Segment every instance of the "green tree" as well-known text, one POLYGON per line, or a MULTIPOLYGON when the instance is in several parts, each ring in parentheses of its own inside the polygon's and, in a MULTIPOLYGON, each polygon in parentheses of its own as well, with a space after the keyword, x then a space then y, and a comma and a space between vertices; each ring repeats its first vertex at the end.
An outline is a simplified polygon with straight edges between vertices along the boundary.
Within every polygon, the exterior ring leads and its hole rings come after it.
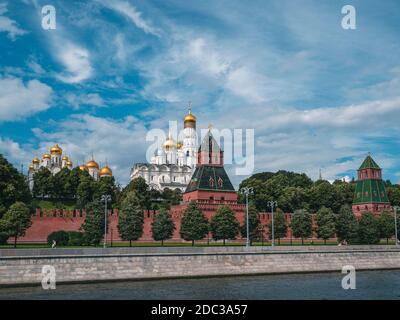
POLYGON ((54 194, 57 199, 72 199, 70 181, 70 176, 71 170, 66 167, 63 167, 59 172, 54 175, 54 185, 55 189, 52 193, 54 194))
POLYGON ((396 184, 398 185, 394 185, 387 187, 387 192, 389 200, 393 207, 394 206, 400 206, 400 185, 396 184))
MULTIPOLYGON (((340 205, 344 205, 346 204, 350 206, 352 205, 355 190, 356 184, 353 182, 350 183, 339 180, 338 180, 333 183, 333 184, 337 194, 339 196, 340 202, 339 200, 340 205)), ((340 207, 336 209, 340 210, 340 207)))
POLYGON ((148 184, 146 183, 145 179, 141 177, 138 177, 134 179, 122 190, 119 201, 120 205, 121 205, 124 200, 130 192, 136 192, 136 194, 144 210, 145 209, 150 210, 151 208, 151 195, 148 184))
POLYGON ((43 198, 52 194, 54 188, 52 187, 53 181, 50 181, 52 177, 52 175, 50 171, 46 168, 45 167, 41 167, 34 175, 33 182, 33 187, 32 192, 34 197, 37 198, 43 198))
MULTIPOLYGON (((252 204, 250 204, 249 207, 249 235, 250 245, 258 236, 258 231, 261 224, 256 207, 252 204)), ((244 220, 244 224, 240 227, 240 231, 241 235, 243 238, 247 238, 247 226, 246 211, 245 213, 244 220)))
POLYGON ((99 198, 95 199, 94 197, 96 188, 95 182, 92 177, 83 175, 84 176, 81 176, 80 182, 77 189, 77 206, 80 208, 85 208, 88 203, 94 201, 99 201, 100 199, 99 198))
POLYGON ((14 203, 19 201, 27 203, 31 200, 31 196, 27 182, 24 176, 8 162, 6 158, 5 159, 1 153, 0 155, 0 218, 8 209, 14 203))
MULTIPOLYGON (((284 213, 279 207, 274 214, 274 237, 278 240, 278 244, 280 244, 280 239, 286 237, 288 228, 284 213)), ((272 236, 272 221, 271 221, 268 227, 270 231, 271 229, 270 235, 270 239, 272 236)))
POLYGON ((309 238, 312 234, 312 217, 310 213, 306 210, 304 209, 299 209, 294 212, 291 224, 292 232, 293 230, 293 235, 298 238, 301 238, 302 242, 303 245, 304 243, 304 238, 309 238))
POLYGON ((323 180, 317 180, 314 184, 310 191, 310 209, 312 212, 316 212, 322 207, 326 207, 331 209, 336 213, 340 208, 343 203, 341 203, 341 198, 337 190, 334 185, 327 181, 323 180))
POLYGON ((101 177, 98 181, 94 183, 94 196, 96 199, 101 198, 102 195, 110 195, 111 197, 111 202, 108 203, 109 207, 111 207, 115 204, 117 191, 117 187, 115 183, 115 179, 113 176, 109 177, 110 176, 104 176, 106 177, 101 177))
POLYGON ((223 205, 218 207, 216 214, 212 217, 210 225, 210 230, 212 234, 214 240, 223 240, 224 246, 226 239, 231 240, 235 239, 239 232, 240 225, 237 219, 236 219, 234 211, 227 205, 223 205))
POLYGON ((188 241, 192 241, 192 246, 194 246, 194 241, 203 239, 207 235, 209 228, 208 220, 207 219, 201 210, 193 200, 185 210, 182 219, 181 223, 180 234, 183 239, 188 241))
POLYGON ((100 201, 89 202, 86 208, 86 215, 85 220, 80 229, 85 233, 85 240, 87 244, 92 245, 99 245, 104 236, 104 228, 105 224, 104 217, 104 207, 100 201))
POLYGON ((152 229, 153 239, 156 241, 161 241, 162 246, 164 244, 164 240, 167 240, 172 238, 175 227, 174 223, 169 213, 166 209, 161 209, 158 213, 154 218, 152 225, 152 229))
POLYGON ((345 240, 349 243, 356 243, 358 235, 358 222, 349 205, 343 205, 340 210, 336 218, 336 233, 337 237, 340 242, 345 240))
POLYGON ((359 243, 364 244, 378 244, 380 240, 379 227, 378 222, 374 215, 370 212, 363 212, 359 221, 358 236, 359 243))
POLYGON ((4 215, 0 221, 0 230, 9 237, 14 237, 14 248, 17 244, 17 238, 24 236, 26 231, 31 225, 31 216, 29 208, 25 204, 21 202, 16 202, 15 204, 11 205, 8 211, 4 215))
POLYGON ((129 242, 131 247, 133 241, 137 240, 143 235, 144 219, 144 209, 141 200, 135 191, 133 191, 128 193, 122 203, 118 221, 118 230, 120 234, 122 239, 129 242))
POLYGON ((380 237, 381 238, 386 238, 388 244, 390 238, 395 235, 394 216, 389 212, 384 210, 378 218, 378 226, 380 237))
POLYGON ((316 215, 317 233, 318 238, 323 239, 325 244, 326 244, 326 240, 334 236, 336 231, 335 222, 335 216, 332 210, 328 208, 324 207, 322 207, 317 213, 316 215))
POLYGON ((180 190, 181 189, 170 190, 172 189, 166 188, 165 188, 162 194, 163 199, 165 199, 168 203, 170 205, 178 205, 182 200, 182 194, 180 190))
POLYGON ((78 187, 81 182, 82 178, 85 177, 89 180, 91 178, 87 170, 82 170, 78 167, 74 167, 70 172, 68 179, 68 184, 70 188, 69 193, 68 193, 72 199, 77 197, 77 193, 78 187))
POLYGON ((300 187, 296 187, 288 186, 283 189, 278 199, 279 206, 283 211, 288 212, 293 212, 299 208, 309 208, 309 202, 307 190, 300 187))

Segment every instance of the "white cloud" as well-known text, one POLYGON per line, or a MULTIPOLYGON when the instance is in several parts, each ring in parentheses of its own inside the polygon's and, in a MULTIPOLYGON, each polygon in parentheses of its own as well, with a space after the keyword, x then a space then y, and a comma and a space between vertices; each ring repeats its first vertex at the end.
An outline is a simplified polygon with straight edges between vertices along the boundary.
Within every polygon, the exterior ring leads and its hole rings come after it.
POLYGON ((102 107, 105 105, 104 101, 101 96, 97 93, 79 94, 68 93, 65 97, 66 101, 70 105, 75 109, 80 109, 78 108, 82 105, 89 105, 93 106, 102 107))
POLYGON ((28 32, 18 27, 17 22, 3 15, 8 12, 7 7, 7 3, 0 3, 0 32, 7 32, 8 37, 13 41, 16 40, 17 36, 23 35, 27 33, 28 32))
POLYGON ((15 164, 18 170, 19 169, 18 165, 23 164, 25 167, 30 164, 25 162, 29 161, 29 159, 33 159, 34 155, 32 155, 32 151, 27 146, 21 147, 20 144, 10 139, 0 137, 0 154, 3 154, 7 159, 9 161, 15 164))
POLYGON ((126 1, 121 1, 115 0, 113 1, 101 1, 101 3, 111 9, 115 10, 120 14, 130 19, 134 23, 136 27, 142 30, 147 34, 150 34, 158 36, 160 35, 160 30, 152 26, 151 23, 142 18, 142 13, 136 9, 136 8, 126 1))
POLYGON ((267 79, 262 75, 252 71, 246 67, 241 67, 236 69, 229 73, 227 77, 226 88, 236 95, 245 98, 247 101, 257 103, 263 102, 267 100, 267 98, 265 95, 268 89, 267 84, 267 79))
POLYGON ((0 121, 8 121, 22 119, 26 118, 35 113, 46 110, 50 107, 52 88, 45 84, 37 80, 31 80, 24 84, 21 78, 0 78, 0 121))
POLYGON ((61 44, 63 40, 59 39, 58 44, 56 48, 57 52, 57 57, 64 66, 66 68, 66 72, 59 74, 58 77, 61 81, 72 84, 81 82, 91 77, 93 72, 89 57, 89 51, 71 42, 61 44))
POLYGON ((219 76, 225 73, 229 70, 230 64, 227 58, 223 56, 217 51, 203 38, 199 38, 189 41, 187 48, 181 53, 188 58, 186 59, 189 60, 193 63, 197 64, 199 71, 211 75, 219 76))

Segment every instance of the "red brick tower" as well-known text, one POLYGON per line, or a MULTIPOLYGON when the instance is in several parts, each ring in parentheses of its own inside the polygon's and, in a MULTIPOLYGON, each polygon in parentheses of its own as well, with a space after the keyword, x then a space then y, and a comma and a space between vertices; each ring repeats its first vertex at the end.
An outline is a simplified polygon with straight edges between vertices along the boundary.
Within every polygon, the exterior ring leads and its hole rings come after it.
POLYGON ((210 130, 209 130, 202 143, 198 151, 198 159, 196 169, 183 195, 183 201, 185 202, 196 201, 202 203, 214 203, 237 204, 237 194, 224 168, 223 152, 214 138, 210 130))
POLYGON ((360 216, 362 212, 368 211, 374 213, 379 213, 386 209, 390 209, 390 204, 382 177, 381 169, 369 154, 358 170, 358 176, 352 209, 355 216, 360 216))

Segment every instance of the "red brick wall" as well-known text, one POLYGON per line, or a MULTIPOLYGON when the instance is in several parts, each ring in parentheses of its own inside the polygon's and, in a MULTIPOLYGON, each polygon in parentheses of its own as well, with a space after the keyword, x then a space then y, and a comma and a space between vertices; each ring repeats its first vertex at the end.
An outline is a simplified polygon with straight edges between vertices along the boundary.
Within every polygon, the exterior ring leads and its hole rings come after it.
MULTIPOLYGON (((33 242, 42 243, 47 241, 47 236, 52 232, 61 230, 70 231, 78 231, 85 219, 86 214, 85 210, 66 210, 62 211, 58 210, 45 210, 37 209, 35 214, 32 218, 32 225, 27 231, 25 236, 18 239, 19 242, 33 242)), ((120 242, 121 240, 118 231, 118 209, 108 211, 108 227, 107 242, 120 242)), ((181 219, 188 204, 180 204, 182 205, 173 206, 170 211, 172 217, 176 228, 173 235, 172 241, 181 241, 179 232, 181 219)), ((144 233, 140 241, 153 241, 152 237, 151 226, 155 212, 149 211, 144 213, 144 233)), ((220 205, 217 200, 215 203, 208 203, 199 201, 198 205, 209 221, 214 216, 217 209, 220 205)), ((245 205, 234 203, 231 204, 227 203, 236 213, 236 217, 241 225, 244 223, 245 215, 245 205)), ((271 220, 271 213, 260 212, 259 216, 261 223, 264 227, 264 237, 266 240, 269 234, 268 226, 271 220)), ((285 218, 290 225, 291 214, 286 213, 285 218)), ((292 238, 292 233, 290 227, 287 234, 287 238, 292 238)), ((209 237, 211 240, 211 233, 209 237)))

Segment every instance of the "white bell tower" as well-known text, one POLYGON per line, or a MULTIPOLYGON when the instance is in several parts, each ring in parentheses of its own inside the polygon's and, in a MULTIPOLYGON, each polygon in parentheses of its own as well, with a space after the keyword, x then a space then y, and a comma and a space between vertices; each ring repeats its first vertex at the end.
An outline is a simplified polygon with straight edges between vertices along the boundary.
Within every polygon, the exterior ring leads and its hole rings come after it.
POLYGON ((196 121, 196 117, 192 113, 191 109, 191 105, 189 102, 189 110, 188 114, 184 117, 184 132, 183 147, 182 147, 186 161, 186 165, 190 166, 194 171, 197 161, 197 144, 196 121))

